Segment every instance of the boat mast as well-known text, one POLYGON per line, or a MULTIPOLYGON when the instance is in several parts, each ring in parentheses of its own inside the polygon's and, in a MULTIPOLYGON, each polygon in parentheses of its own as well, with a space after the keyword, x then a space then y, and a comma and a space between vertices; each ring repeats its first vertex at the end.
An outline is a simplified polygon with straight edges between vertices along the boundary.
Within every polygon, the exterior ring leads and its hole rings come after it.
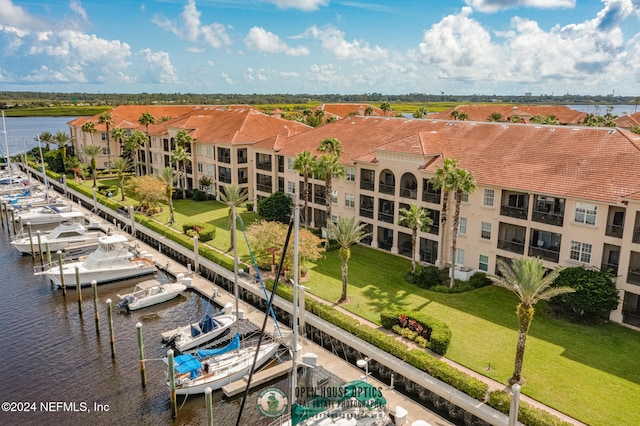
POLYGON ((48 198, 48 185, 47 176, 45 170, 44 160, 40 138, 38 133, 37 138, 41 160, 41 171, 43 175, 45 188, 45 193, 48 198))
POLYGON ((231 234, 232 243, 233 247, 234 269, 234 285, 235 307, 235 311, 236 319, 235 324, 236 332, 239 333, 239 300, 238 267, 237 241, 236 234, 236 216, 237 214, 235 205, 232 205, 231 208, 232 219, 231 234))
POLYGON ((300 213, 299 199, 297 199, 294 209, 294 247, 293 258, 294 264, 293 295, 293 300, 292 315, 293 313, 292 355, 291 394, 290 407, 292 407, 296 400, 295 398, 297 383, 297 371, 296 364, 298 347, 298 307, 299 275, 299 235, 300 213))
POLYGON ((13 192, 13 177, 11 167, 9 149, 8 145, 8 141, 6 128, 5 115, 3 110, 2 115, 3 129, 5 148, 5 152, 7 164, 7 168, 9 175, 9 184, 10 194, 14 193, 13 192))

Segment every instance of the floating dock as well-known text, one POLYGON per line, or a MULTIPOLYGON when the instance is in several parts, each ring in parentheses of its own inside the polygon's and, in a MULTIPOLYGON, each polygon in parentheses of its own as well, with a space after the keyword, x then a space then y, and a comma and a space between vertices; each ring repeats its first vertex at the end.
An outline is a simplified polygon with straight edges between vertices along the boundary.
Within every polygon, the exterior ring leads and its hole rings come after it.
MULTIPOLYGON (((290 373, 293 367, 293 361, 287 361, 287 362, 271 367, 262 370, 253 374, 250 388, 252 388, 268 382, 282 375, 290 373)), ((229 384, 222 387, 225 396, 230 397, 238 394, 242 392, 246 389, 248 378, 248 376, 244 376, 243 378, 235 382, 229 384)))

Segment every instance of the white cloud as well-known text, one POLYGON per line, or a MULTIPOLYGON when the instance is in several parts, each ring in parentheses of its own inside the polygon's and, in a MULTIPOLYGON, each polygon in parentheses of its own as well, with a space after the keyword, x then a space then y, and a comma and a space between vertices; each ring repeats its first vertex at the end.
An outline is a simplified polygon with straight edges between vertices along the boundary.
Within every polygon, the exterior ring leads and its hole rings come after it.
POLYGON ((329 4, 329 0, 269 0, 269 2, 275 4, 278 8, 285 9, 290 8, 297 9, 305 11, 313 11, 318 9, 323 6, 327 6, 329 4))
POLYGON ((227 84, 231 85, 235 84, 234 80, 230 78, 230 76, 226 73, 222 73, 220 74, 222 78, 227 84))
POLYGON ((474 9, 486 13, 490 13, 520 7, 524 7, 546 9, 571 8, 575 7, 576 0, 465 0, 465 3, 474 9))
POLYGON ((75 0, 71 0, 69 5, 72 10, 78 15, 81 17, 84 22, 88 22, 90 20, 89 19, 85 10, 80 2, 80 1, 75 0))
POLYGON ((166 52, 153 52, 149 49, 144 49, 139 52, 147 65, 145 72, 147 82, 166 84, 174 84, 179 82, 179 78, 177 77, 175 68, 170 61, 169 54, 166 52))
POLYGON ((247 48, 264 53, 284 53, 289 56, 304 56, 309 55, 309 51, 305 46, 294 47, 290 47, 280 39, 278 35, 267 31, 263 28, 254 26, 250 30, 244 41, 247 48))
POLYGON ((201 13, 197 10, 196 5, 194 0, 188 0, 180 16, 180 22, 163 17, 159 15, 153 17, 152 22, 161 28, 171 32, 182 39, 192 42, 196 42, 201 40, 215 48, 219 48, 231 45, 231 40, 226 31, 226 27, 222 24, 217 23, 213 23, 209 25, 203 25, 200 20, 201 13))
POLYGON ((19 6, 14 5, 11 0, 0 0, 0 26, 6 26, 24 30, 41 28, 43 23, 40 19, 34 17, 23 8, 19 6))
POLYGON ((368 43, 358 40, 354 40, 351 42, 345 40, 345 33, 335 28, 331 27, 320 29, 314 25, 306 30, 302 35, 295 38, 310 37, 321 41, 322 48, 337 59, 350 59, 354 60, 365 59, 373 61, 385 58, 388 56, 387 50, 378 46, 370 47, 368 43))

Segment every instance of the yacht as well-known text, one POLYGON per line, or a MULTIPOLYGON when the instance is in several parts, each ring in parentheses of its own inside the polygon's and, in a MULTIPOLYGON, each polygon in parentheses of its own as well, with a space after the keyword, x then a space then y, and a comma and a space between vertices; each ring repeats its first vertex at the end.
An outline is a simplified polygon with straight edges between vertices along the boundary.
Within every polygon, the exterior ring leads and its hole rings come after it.
POLYGON ((40 250, 40 246, 44 249, 46 246, 50 252, 56 252, 59 250, 67 252, 78 250, 87 250, 98 245, 99 238, 107 234, 95 224, 88 227, 76 222, 63 222, 51 231, 40 236, 39 241, 36 235, 32 234, 31 239, 28 235, 20 234, 10 243, 14 248, 23 254, 31 254, 33 249, 33 254, 39 254, 40 250))

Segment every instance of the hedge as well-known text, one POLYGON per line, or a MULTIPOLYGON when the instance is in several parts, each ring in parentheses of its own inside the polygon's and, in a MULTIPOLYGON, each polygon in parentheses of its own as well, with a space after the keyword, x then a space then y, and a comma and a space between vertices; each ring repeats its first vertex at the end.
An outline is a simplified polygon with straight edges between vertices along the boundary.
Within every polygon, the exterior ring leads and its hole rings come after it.
MULTIPOLYGON (((567 422, 548 412, 539 408, 534 407, 525 401, 519 401, 518 421, 523 424, 529 426, 571 426, 572 423, 567 422)), ((508 415, 510 408, 511 395, 503 391, 493 391, 489 393, 487 404, 497 410, 508 415)))
POLYGON ((427 347, 436 353, 442 355, 446 354, 451 338, 451 331, 447 325, 437 319, 419 312, 413 311, 408 312, 400 311, 383 311, 380 315, 381 319, 381 323, 383 327, 390 330, 394 330, 394 325, 400 325, 400 316, 405 314, 408 318, 419 322, 422 326, 431 330, 427 347))

